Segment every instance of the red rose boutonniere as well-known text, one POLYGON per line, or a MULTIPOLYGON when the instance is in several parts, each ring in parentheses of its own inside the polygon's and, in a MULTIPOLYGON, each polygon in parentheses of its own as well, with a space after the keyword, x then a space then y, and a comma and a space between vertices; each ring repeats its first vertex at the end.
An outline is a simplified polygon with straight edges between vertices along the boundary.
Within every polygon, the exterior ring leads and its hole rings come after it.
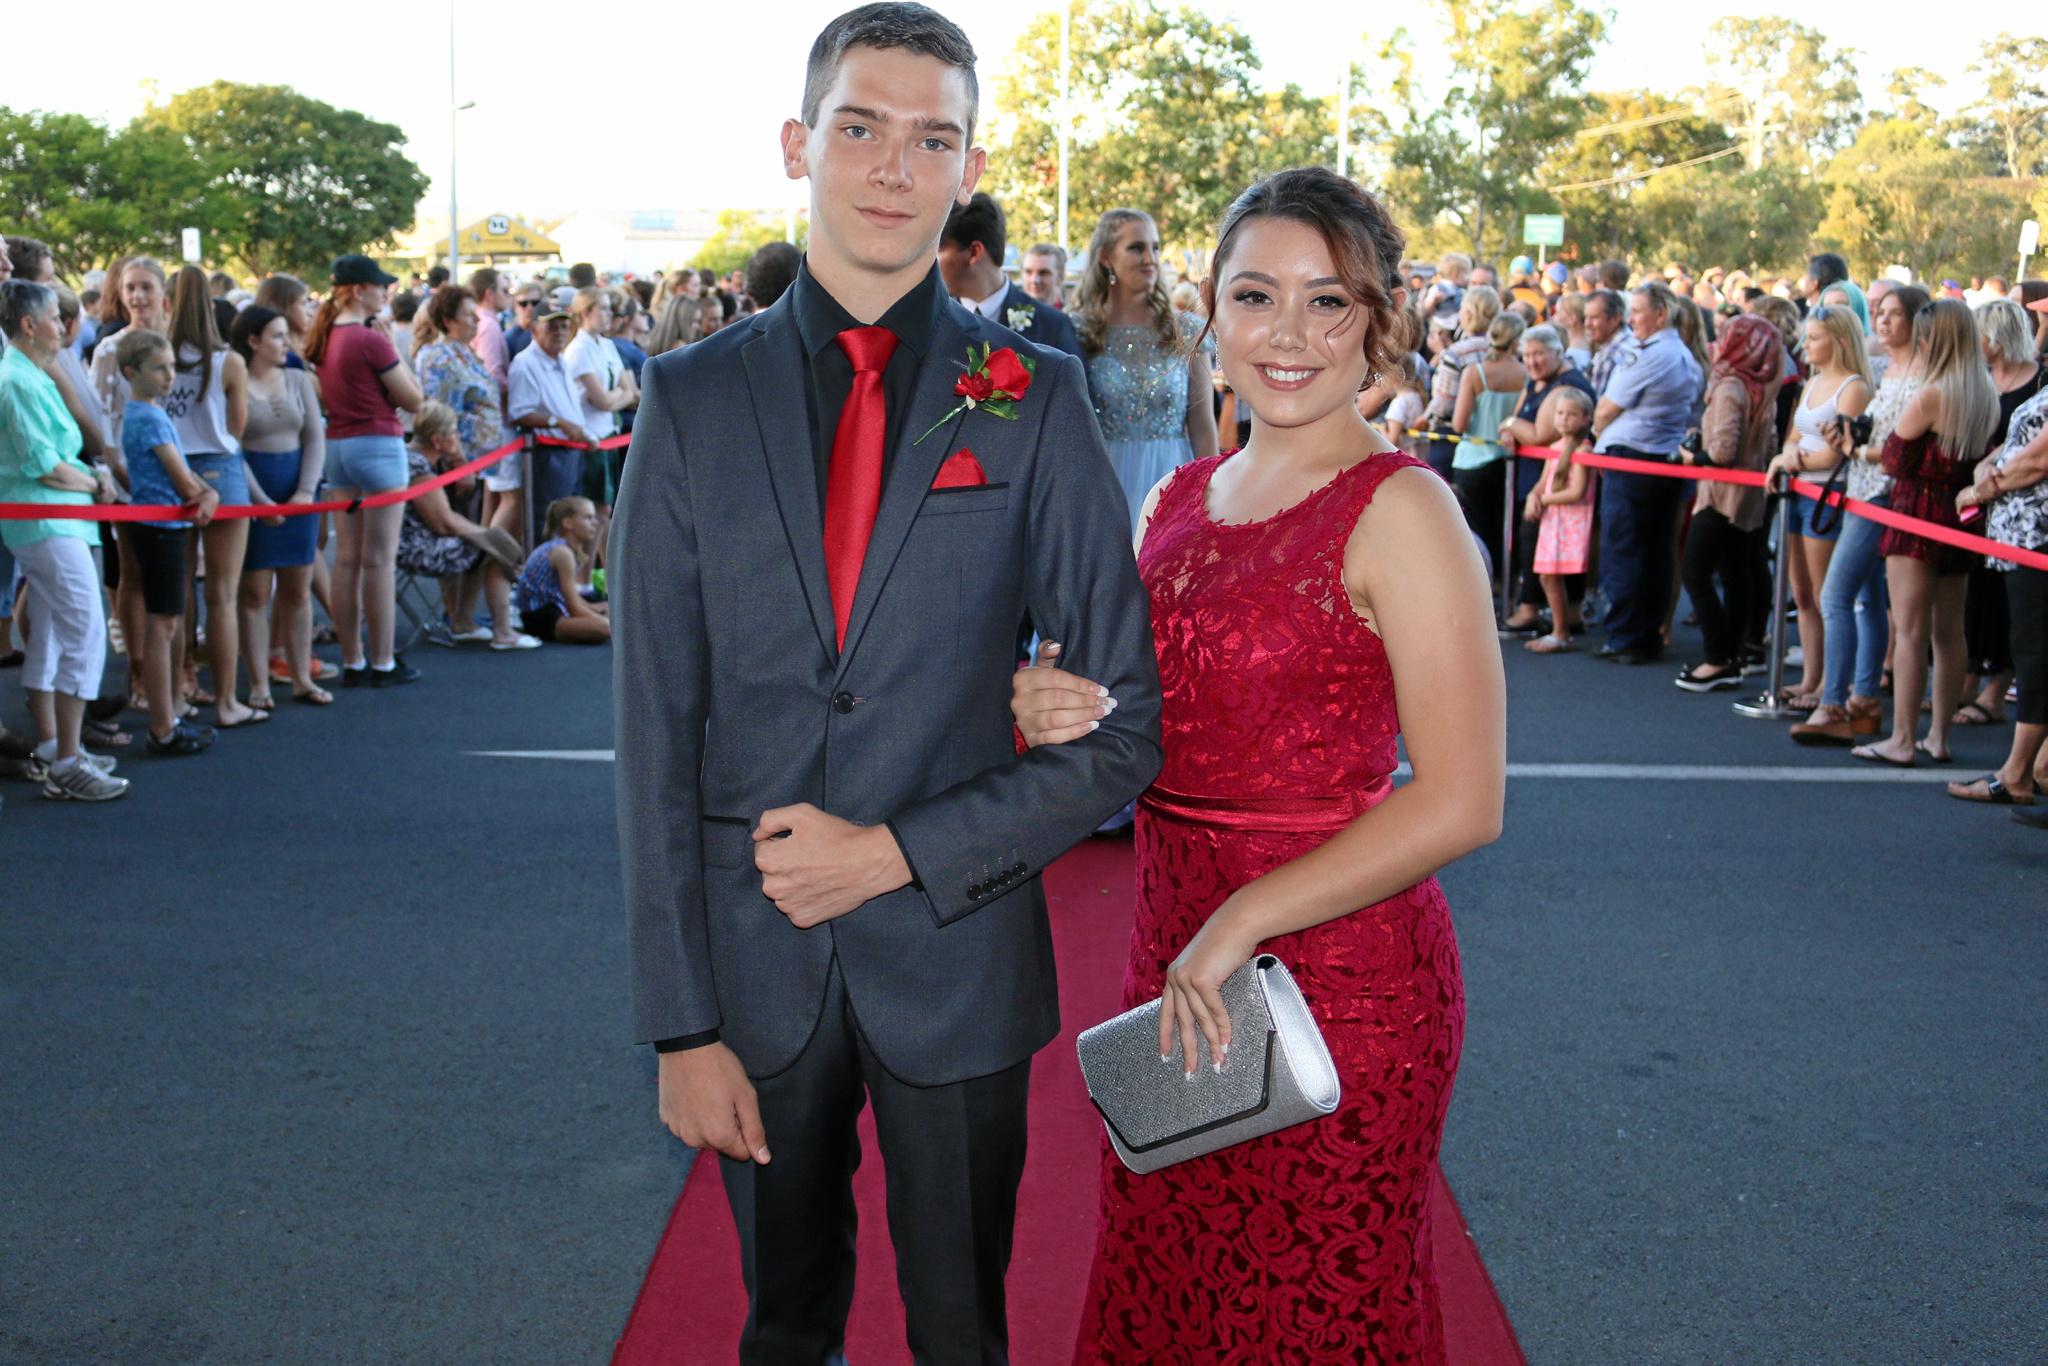
POLYGON ((954 386, 954 392, 961 397, 962 403, 949 412, 917 439, 919 443, 949 421, 969 410, 979 410, 1004 419, 1015 420, 1017 416, 1016 404, 1029 390, 1035 371, 1035 360, 1019 356, 1013 348, 992 349, 984 342, 978 349, 970 345, 967 367, 954 386))

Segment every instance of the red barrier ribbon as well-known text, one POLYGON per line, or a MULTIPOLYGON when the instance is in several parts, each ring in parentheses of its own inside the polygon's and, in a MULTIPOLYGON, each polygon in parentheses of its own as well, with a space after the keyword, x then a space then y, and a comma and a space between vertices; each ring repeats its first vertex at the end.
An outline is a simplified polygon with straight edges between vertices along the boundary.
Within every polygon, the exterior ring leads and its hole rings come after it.
MULTIPOLYGON (((2019 548, 1914 517, 1837 493, 1830 501, 1867 520, 1960 549, 2048 572, 2048 553, 2019 548)), ((1587 452, 1572 457, 1575 462, 1594 468, 1694 481, 1729 483, 1751 487, 1768 487, 1766 476, 1760 471, 1726 469, 1714 466, 1676 465, 1587 452)), ((1789 487, 1800 496, 1819 501, 1823 498, 1824 488, 1809 481, 1793 479, 1789 487)), ((1551 448, 1522 446, 1515 453, 1525 459, 1548 460, 1559 453, 1551 448)))
MULTIPOLYGON (((419 484, 353 499, 333 499, 307 504, 221 505, 214 513, 213 520, 313 515, 329 512, 349 512, 411 501, 429 491, 457 482, 521 449, 522 443, 515 440, 419 484)), ((169 505, 0 503, 0 521, 57 519, 108 522, 190 521, 193 513, 189 507, 169 505)))
POLYGON ((605 451, 627 447, 630 443, 632 436, 628 433, 621 433, 594 443, 578 442, 562 438, 542 435, 536 438, 537 444, 545 446, 578 448, 588 451, 605 451))

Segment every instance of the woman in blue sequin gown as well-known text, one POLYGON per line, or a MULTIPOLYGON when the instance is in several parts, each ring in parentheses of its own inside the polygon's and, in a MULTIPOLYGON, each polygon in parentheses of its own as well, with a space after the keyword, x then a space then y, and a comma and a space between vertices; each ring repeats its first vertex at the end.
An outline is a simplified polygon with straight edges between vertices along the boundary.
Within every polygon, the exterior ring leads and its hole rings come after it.
POLYGON ((1146 494, 1168 473, 1192 459, 1218 454, 1211 368, 1205 352, 1192 344, 1200 331, 1199 319, 1176 315, 1161 282, 1158 233, 1151 217, 1130 208, 1105 212, 1094 233, 1075 308, 1075 321, 1085 358, 1093 404, 1107 448, 1125 494, 1133 530, 1146 494))

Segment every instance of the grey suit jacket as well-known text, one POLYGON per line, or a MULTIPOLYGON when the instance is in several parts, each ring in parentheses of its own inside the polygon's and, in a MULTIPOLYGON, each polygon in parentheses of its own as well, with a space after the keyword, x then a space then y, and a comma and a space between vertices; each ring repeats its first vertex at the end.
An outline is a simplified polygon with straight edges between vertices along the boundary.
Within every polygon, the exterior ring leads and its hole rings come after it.
POLYGON ((1080 364, 947 302, 889 467, 842 654, 836 650, 799 335, 786 299, 753 318, 650 362, 609 543, 615 662, 618 810, 630 934, 634 1034, 642 1042, 718 1029, 753 1076, 771 1076, 795 1062, 814 1028, 835 954, 860 1026, 880 1059, 901 1080, 928 1086, 990 1074, 1025 1058, 1058 1032, 1057 991, 1040 871, 1151 783, 1160 765, 1158 680, 1145 593, 1136 575, 1122 496, 1091 413, 1080 364), (862 824, 890 823, 918 881, 812 930, 795 929, 763 894, 749 832, 764 809, 802 802, 862 824), (1025 612, 1067 646, 1066 665, 1109 686, 1120 707, 1083 741, 1014 754, 1009 708, 1017 623, 1025 612), (959 402, 951 391, 971 345, 985 341, 1036 356, 1037 374, 1013 421, 970 412, 917 439, 959 402), (968 447, 987 474, 985 487, 930 490, 942 461, 968 447))

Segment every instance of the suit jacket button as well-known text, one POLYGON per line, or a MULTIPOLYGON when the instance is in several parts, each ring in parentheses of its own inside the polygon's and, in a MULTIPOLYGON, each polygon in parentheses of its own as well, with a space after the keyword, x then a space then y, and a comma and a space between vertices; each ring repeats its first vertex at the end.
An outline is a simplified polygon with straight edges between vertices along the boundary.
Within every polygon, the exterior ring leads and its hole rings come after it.
POLYGON ((967 894, 970 899, 980 899, 985 893, 987 889, 984 884, 975 883, 970 885, 967 889, 967 894))
POLYGON ((1022 862, 1018 862, 1012 867, 1011 872, 1014 876, 1022 876, 1027 872, 1027 868, 1026 864, 1022 862))
POLYGON ((848 714, 853 710, 856 703, 854 698, 849 692, 841 691, 832 698, 831 705, 836 712, 842 715, 848 714))

